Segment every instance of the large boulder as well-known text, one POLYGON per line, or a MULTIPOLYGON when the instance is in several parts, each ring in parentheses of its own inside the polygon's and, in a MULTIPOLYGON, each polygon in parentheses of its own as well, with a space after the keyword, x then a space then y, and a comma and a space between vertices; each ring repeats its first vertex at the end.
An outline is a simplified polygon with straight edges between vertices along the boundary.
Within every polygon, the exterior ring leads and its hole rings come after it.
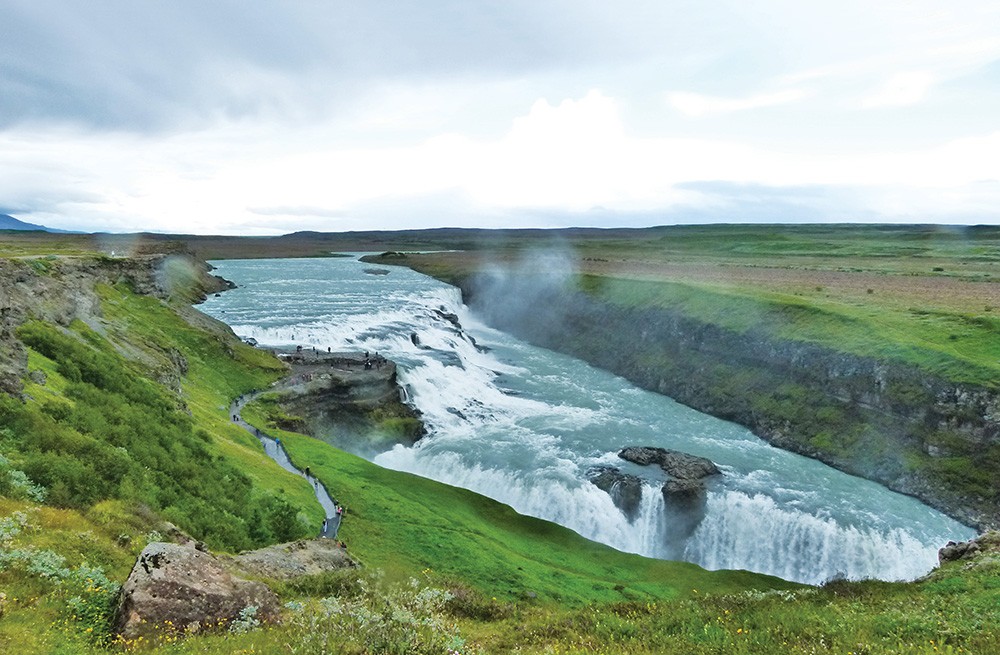
POLYGON ((255 619, 264 622, 277 621, 280 608, 278 598, 266 585, 234 576, 213 555, 188 545, 157 542, 146 545, 122 589, 115 621, 115 632, 129 639, 174 631, 195 632, 212 627, 229 625, 247 606, 256 608, 255 619))
POLYGON ((709 459, 692 455, 678 451, 656 447, 627 447, 619 452, 618 456, 628 461, 642 465, 656 464, 665 472, 673 478, 685 480, 695 480, 721 473, 718 467, 709 459))

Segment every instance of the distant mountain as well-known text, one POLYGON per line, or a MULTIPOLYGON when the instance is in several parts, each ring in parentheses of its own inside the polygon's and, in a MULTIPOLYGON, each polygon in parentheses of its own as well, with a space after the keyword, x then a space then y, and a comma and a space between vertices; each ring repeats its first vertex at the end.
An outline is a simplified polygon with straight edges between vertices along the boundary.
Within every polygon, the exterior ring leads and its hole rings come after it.
POLYGON ((5 214, 0 214, 0 230, 42 231, 57 233, 63 233, 68 232, 65 230, 53 229, 40 225, 24 222, 5 214))

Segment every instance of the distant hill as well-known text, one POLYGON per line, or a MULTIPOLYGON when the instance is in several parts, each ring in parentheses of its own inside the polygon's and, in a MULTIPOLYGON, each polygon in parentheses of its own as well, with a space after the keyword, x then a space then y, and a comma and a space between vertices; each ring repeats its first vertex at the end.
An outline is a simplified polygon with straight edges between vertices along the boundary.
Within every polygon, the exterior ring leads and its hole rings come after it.
POLYGON ((4 214, 0 214, 0 230, 40 231, 59 233, 65 233, 68 231, 49 228, 44 226, 21 221, 11 216, 4 214))

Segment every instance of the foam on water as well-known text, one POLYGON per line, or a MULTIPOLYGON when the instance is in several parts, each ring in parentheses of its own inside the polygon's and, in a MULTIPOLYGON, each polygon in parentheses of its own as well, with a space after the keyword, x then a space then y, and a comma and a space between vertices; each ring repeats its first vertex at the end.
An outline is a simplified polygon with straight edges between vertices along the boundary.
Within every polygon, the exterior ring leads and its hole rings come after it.
POLYGON ((916 501, 805 458, 773 448, 743 428, 700 413, 571 358, 525 344, 480 323, 461 302, 459 291, 403 268, 384 276, 365 275, 361 263, 350 259, 218 261, 219 273, 241 285, 202 306, 206 312, 230 323, 236 333, 264 344, 315 346, 322 349, 379 352, 395 361, 408 398, 421 412, 430 434, 411 448, 399 446, 374 458, 378 464, 467 488, 509 504, 519 512, 554 521, 613 547, 654 557, 686 559, 706 567, 747 569, 812 583, 832 577, 906 579, 920 576, 936 564, 936 549, 950 539, 967 539, 973 532, 916 501), (718 463, 725 474, 711 485, 703 519, 694 521, 666 504, 660 490, 663 474, 625 463, 614 454, 628 444, 660 446, 707 457, 718 463), (613 502, 610 496, 587 480, 588 471, 599 465, 616 466, 647 479, 637 511, 631 521, 613 502))

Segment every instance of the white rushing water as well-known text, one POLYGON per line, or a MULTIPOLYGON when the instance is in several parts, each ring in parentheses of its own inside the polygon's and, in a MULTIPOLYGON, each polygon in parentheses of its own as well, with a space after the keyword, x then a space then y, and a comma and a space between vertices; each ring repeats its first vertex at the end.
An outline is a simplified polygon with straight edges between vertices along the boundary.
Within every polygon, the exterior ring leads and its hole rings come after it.
POLYGON ((200 308, 264 345, 303 345, 336 351, 377 352, 396 361, 410 401, 421 411, 430 433, 412 448, 399 446, 374 458, 375 463, 464 487, 507 503, 519 512, 550 520, 616 548, 653 557, 687 560, 711 569, 746 569, 816 584, 835 576, 895 580, 916 578, 935 566, 937 549, 949 540, 970 538, 974 532, 915 500, 806 458, 773 448, 740 426, 708 416, 567 356, 532 346, 480 323, 461 302, 459 290, 404 268, 392 268, 388 276, 365 273, 371 267, 353 258, 217 261, 218 273, 240 287, 210 299, 200 308), (664 478, 657 469, 625 463, 615 453, 629 445, 658 446, 706 457, 716 462, 725 474, 710 482, 704 519, 693 522, 666 505, 660 490, 664 478), (648 479, 636 515, 630 520, 606 493, 588 481, 587 472, 603 464, 648 479), (457 316, 460 329, 446 315, 457 316))

